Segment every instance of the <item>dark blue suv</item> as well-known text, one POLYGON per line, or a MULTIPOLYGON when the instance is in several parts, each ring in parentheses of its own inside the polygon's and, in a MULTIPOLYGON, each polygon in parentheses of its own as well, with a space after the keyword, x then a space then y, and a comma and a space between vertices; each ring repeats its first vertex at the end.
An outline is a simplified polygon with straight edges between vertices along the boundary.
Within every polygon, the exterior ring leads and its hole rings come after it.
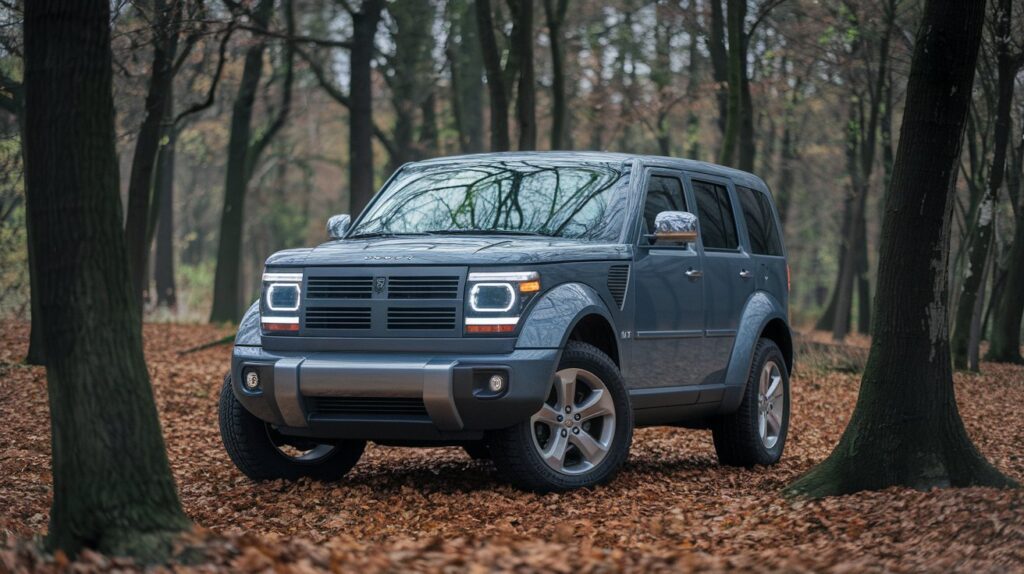
POLYGON ((368 441, 403 446, 461 445, 473 456, 493 459, 502 477, 527 490, 556 491, 608 482, 626 460, 635 426, 672 425, 711 429, 720 462, 745 466, 778 462, 787 436, 793 345, 787 317, 788 269, 777 216, 766 183, 751 174, 702 162, 622 154, 550 152, 487 154, 410 163, 397 171, 354 223, 345 215, 330 218, 330 241, 317 247, 277 252, 266 261, 261 299, 250 308, 240 326, 220 401, 220 427, 227 453, 242 472, 255 479, 299 478, 338 479, 355 465, 368 441))

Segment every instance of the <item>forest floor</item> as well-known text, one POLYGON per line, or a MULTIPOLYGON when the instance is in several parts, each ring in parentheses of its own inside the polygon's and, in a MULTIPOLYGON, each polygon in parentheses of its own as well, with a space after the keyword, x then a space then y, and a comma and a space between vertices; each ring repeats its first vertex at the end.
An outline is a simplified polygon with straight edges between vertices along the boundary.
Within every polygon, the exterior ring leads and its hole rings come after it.
MULTIPOLYGON (((774 467, 746 470, 718 466, 709 431, 660 428, 638 430, 626 469, 608 486, 559 495, 519 493, 502 482, 489 462, 473 461, 458 448, 406 449, 372 446, 347 480, 336 484, 249 481, 234 468, 221 447, 215 406, 231 348, 224 345, 182 356, 178 352, 225 336, 229 331, 209 326, 146 325, 146 351, 171 462, 185 511, 201 528, 192 538, 204 541, 205 563, 174 570, 303 572, 331 569, 358 572, 422 570, 432 571, 543 570, 574 573, 629 570, 918 571, 1024 571, 1024 490, 958 489, 921 492, 897 488, 812 502, 791 501, 780 497, 781 489, 830 453, 855 405, 866 341, 855 340, 847 347, 832 347, 821 334, 805 336, 792 385, 792 422, 783 462, 774 467)), ((0 328, 0 570, 65 570, 67 558, 40 555, 31 541, 46 532, 51 494, 49 423, 44 369, 23 366, 28 325, 7 322, 0 328)), ((981 452, 1012 478, 1024 481, 1024 420, 1017 405, 1024 404, 1024 367, 985 364, 980 375, 957 374, 956 389, 966 427, 981 452)), ((70 568, 79 571, 119 569, 131 563, 84 552, 70 568)))

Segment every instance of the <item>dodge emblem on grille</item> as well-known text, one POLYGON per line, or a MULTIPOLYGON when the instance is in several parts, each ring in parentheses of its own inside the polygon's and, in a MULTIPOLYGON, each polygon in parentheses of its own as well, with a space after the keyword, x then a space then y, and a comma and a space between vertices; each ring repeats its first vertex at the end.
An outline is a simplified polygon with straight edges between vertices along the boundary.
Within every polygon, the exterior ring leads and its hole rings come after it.
POLYGON ((383 293, 386 285, 386 277, 376 277, 374 281, 374 289, 375 293, 379 294, 383 293))

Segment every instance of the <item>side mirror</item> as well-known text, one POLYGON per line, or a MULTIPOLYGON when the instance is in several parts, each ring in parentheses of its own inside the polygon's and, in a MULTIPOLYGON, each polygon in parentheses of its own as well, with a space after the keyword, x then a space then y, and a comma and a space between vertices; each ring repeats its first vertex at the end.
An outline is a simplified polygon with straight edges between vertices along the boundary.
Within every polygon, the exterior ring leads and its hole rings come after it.
POLYGON ((655 232, 652 237, 657 241, 689 243, 695 242, 698 237, 698 220, 694 214, 683 211, 665 211, 658 213, 655 219, 655 232))
POLYGON ((328 234, 331 239, 340 239, 344 237, 350 227, 351 221, 350 215, 346 214, 340 214, 330 217, 327 223, 327 228, 328 234))

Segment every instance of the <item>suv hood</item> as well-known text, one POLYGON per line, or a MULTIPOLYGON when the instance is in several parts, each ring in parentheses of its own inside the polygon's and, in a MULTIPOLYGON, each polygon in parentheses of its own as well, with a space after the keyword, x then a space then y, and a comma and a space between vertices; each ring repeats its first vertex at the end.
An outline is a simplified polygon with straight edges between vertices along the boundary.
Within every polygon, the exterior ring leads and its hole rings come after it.
POLYGON ((275 253, 265 262, 269 266, 302 266, 369 265, 393 264, 398 265, 516 265, 554 262, 622 259, 630 257, 630 247, 623 244, 598 244, 580 241, 554 238, 464 237, 431 237, 378 238, 362 240, 340 240, 328 242, 314 248, 292 249, 275 253))

